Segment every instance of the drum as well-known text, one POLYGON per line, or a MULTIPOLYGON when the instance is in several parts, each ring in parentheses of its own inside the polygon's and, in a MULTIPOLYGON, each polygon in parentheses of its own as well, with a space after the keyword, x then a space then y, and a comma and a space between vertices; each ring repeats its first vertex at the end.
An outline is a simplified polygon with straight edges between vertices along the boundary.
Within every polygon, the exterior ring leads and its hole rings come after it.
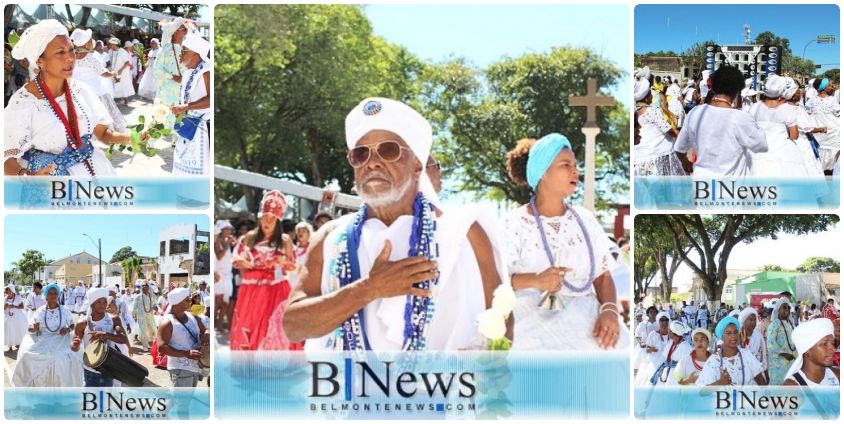
POLYGON ((83 357, 85 365, 98 371, 109 375, 115 379, 121 381, 124 385, 132 387, 141 387, 149 373, 147 368, 124 355, 115 347, 108 346, 108 344, 102 341, 94 341, 85 350, 83 357))
POLYGON ((204 345, 199 349, 202 355, 198 361, 200 367, 205 368, 211 368, 210 351, 210 345, 204 345))

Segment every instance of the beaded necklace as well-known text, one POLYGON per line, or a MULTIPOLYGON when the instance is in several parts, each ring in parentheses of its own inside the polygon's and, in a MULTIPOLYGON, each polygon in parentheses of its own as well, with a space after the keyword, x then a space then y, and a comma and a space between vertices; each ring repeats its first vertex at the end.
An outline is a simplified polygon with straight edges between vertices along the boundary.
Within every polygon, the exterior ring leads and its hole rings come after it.
MULTIPOLYGON (((333 273, 341 288, 347 286, 360 278, 360 267, 357 255, 362 229, 368 215, 368 210, 365 203, 356 214, 338 240, 337 246, 339 254, 332 265, 333 273)), ((439 257, 439 246, 433 239, 436 228, 434 217, 434 206, 419 192, 413 202, 413 222, 410 236, 408 256, 424 256, 433 261, 439 257)), ((427 350, 427 330, 435 311, 434 294, 429 297, 422 297, 407 295, 404 313, 404 338, 402 350, 407 351, 427 350)), ((372 349, 365 331, 365 315, 364 307, 343 322, 335 331, 335 339, 340 338, 343 342, 342 346, 344 351, 355 351, 360 352, 372 349)), ((435 290, 439 282, 438 278, 416 284, 415 287, 425 290, 435 290)))
POLYGON ((150 294, 145 295, 147 296, 145 297, 149 299, 149 304, 150 304, 149 308, 147 308, 144 294, 142 292, 141 296, 142 300, 142 307, 145 313, 150 313, 152 310, 153 302, 150 294))
POLYGON ((696 359, 695 355, 695 351, 692 351, 690 354, 691 360, 692 358, 692 363, 695 369, 699 371, 702 371, 703 367, 703 365, 698 365, 698 361, 696 359))
POLYGON ((792 330, 793 332, 793 324, 789 321, 785 321, 781 320, 779 321, 783 324, 781 326, 786 338, 787 344, 790 350, 792 351, 796 351, 796 348, 791 342, 788 331, 786 330, 785 326, 786 322, 792 330))
POLYGON ((45 317, 44 319, 45 323, 45 327, 49 332, 56 333, 59 331, 62 326, 62 314, 61 307, 57 306, 59 322, 55 330, 51 329, 49 326, 49 320, 47 316, 47 315, 50 311, 50 309, 49 308, 45 308, 45 317))
MULTIPOLYGON (((83 148, 83 142, 81 137, 74 103, 69 85, 66 79, 63 81, 67 106, 67 116, 62 112, 49 88, 40 82, 43 77, 40 73, 35 79, 34 82, 42 97, 47 100, 54 115, 64 125, 67 145, 75 152, 83 148)), ((88 158, 82 161, 91 176, 95 175, 93 166, 88 158)))
MULTIPOLYGON (((579 214, 572 208, 566 204, 566 210, 571 212, 575 218, 581 232, 586 243, 589 259, 589 275, 586 284, 579 287, 572 284, 563 277, 563 284, 576 293, 581 293, 590 289, 595 277, 594 256, 594 252, 591 240, 584 224, 579 214)), ((535 196, 530 199, 530 209, 534 218, 540 235, 542 240, 545 252, 551 266, 555 266, 554 256, 552 252, 542 223, 542 219, 538 212, 536 204, 536 198, 535 196)))
POLYGON ((204 68, 205 62, 201 60, 197 65, 192 71, 187 81, 185 91, 182 102, 184 105, 189 103, 190 94, 192 86, 194 79, 201 69, 202 70, 204 68))

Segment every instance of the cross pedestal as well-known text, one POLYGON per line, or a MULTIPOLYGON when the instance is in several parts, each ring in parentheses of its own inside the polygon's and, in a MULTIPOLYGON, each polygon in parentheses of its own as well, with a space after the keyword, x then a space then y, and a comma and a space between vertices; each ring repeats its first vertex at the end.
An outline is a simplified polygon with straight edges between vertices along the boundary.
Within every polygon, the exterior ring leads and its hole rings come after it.
POLYGON ((587 82, 587 92, 586 96, 573 96, 569 97, 569 106, 585 106, 587 109, 587 117, 585 125, 580 129, 586 138, 585 161, 584 159, 586 172, 584 183, 584 207, 591 211, 594 211, 595 197, 595 141, 597 136, 601 131, 597 124, 596 115, 596 108, 600 106, 614 106, 615 100, 611 97, 597 95, 597 80, 593 78, 589 78, 587 82))

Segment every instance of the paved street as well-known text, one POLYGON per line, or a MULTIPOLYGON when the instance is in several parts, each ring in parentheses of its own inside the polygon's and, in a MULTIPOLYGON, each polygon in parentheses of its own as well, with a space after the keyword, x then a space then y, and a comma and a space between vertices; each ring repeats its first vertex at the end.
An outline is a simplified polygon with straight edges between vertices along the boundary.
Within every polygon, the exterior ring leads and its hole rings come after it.
MULTIPOLYGON (((119 176, 167 176, 171 174, 173 161, 173 149, 172 145, 175 135, 170 137, 152 142, 152 146, 158 150, 156 156, 148 157, 141 153, 134 154, 115 150, 112 156, 111 162, 119 176)), ((134 96, 129 99, 128 105, 123 105, 121 100, 117 104, 128 125, 138 124, 139 108, 153 104, 150 100, 138 96, 134 96)), ((109 148, 104 144, 97 142, 96 144, 104 153, 109 148)))

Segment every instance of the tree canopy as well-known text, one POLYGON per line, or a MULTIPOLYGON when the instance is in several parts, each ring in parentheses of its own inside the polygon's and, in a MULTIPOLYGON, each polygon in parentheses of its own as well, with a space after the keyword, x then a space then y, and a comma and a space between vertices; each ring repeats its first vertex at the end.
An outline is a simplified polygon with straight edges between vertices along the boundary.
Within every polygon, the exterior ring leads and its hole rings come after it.
POLYGON ((25 251, 20 259, 12 264, 18 272, 19 271, 21 279, 26 283, 31 283, 35 281, 35 274, 41 270, 48 263, 43 253, 37 250, 31 249, 25 251))
POLYGON ((119 249, 114 253, 108 263, 114 263, 121 262, 126 259, 138 256, 135 250, 130 246, 126 246, 119 249))
POLYGON ((825 272, 836 273, 840 272, 840 262, 830 257, 808 257, 802 264, 797 267, 797 271, 806 273, 819 272, 825 272))

